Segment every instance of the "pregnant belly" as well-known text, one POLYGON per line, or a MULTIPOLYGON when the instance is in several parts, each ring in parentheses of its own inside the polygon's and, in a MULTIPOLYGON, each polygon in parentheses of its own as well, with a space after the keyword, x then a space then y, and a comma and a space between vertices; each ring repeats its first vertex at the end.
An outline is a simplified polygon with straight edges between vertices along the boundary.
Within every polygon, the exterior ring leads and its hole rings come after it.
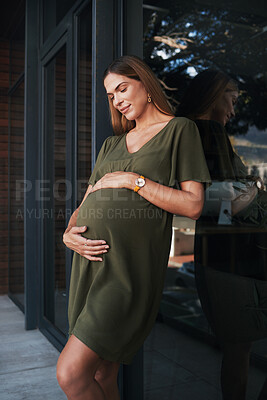
POLYGON ((137 193, 127 189, 121 188, 119 189, 102 189, 88 195, 86 199, 80 208, 77 219, 77 226, 85 226, 89 227, 84 236, 93 239, 105 239, 117 233, 121 236, 125 232, 143 230, 152 230, 157 228, 161 222, 164 214, 163 210, 156 207, 142 197, 137 193))

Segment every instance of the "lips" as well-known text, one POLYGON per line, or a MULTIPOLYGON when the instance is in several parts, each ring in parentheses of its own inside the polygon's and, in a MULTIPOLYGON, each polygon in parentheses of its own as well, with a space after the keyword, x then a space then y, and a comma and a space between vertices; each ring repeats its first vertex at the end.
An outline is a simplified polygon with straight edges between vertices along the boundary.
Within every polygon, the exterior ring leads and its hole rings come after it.
POLYGON ((130 106, 129 104, 128 106, 126 106, 120 109, 119 111, 123 114, 125 114, 128 110, 130 106))

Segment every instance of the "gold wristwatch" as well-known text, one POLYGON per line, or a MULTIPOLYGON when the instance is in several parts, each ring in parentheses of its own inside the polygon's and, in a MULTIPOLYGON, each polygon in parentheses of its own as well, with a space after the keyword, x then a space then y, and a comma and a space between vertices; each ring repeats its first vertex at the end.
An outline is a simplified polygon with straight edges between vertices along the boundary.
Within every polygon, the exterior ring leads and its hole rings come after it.
POLYGON ((142 188, 145 184, 146 183, 145 180, 144 176, 140 175, 135 181, 136 187, 135 185, 134 192, 138 192, 140 188, 142 188))

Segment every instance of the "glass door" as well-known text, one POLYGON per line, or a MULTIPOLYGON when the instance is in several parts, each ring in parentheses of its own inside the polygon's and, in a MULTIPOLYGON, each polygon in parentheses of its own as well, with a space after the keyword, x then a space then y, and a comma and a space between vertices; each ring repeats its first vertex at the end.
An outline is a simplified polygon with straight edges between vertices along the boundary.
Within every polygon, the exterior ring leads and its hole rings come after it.
POLYGON ((66 340, 68 329, 67 313, 68 297, 68 289, 71 270, 72 252, 64 246, 62 237, 71 215, 84 196, 91 170, 91 113, 92 69, 92 19, 91 2, 77 11, 73 19, 73 25, 61 40, 57 42, 42 62, 43 66, 42 83, 43 97, 42 116, 42 178, 39 186, 40 204, 42 223, 42 237, 41 241, 42 259, 41 327, 46 335, 52 335, 54 344, 60 349, 66 340), (70 34, 73 27, 74 37, 70 34), (72 47, 72 38, 74 43, 72 47))
POLYGON ((40 195, 43 206, 42 209, 44 249, 43 258, 44 262, 43 279, 44 299, 43 307, 44 317, 62 333, 66 334, 67 329, 66 310, 66 264, 65 247, 62 241, 62 234, 65 228, 65 221, 66 199, 68 188, 68 184, 66 180, 66 69, 66 45, 64 45, 52 58, 46 65, 44 71, 44 128, 43 179, 40 186, 40 195))

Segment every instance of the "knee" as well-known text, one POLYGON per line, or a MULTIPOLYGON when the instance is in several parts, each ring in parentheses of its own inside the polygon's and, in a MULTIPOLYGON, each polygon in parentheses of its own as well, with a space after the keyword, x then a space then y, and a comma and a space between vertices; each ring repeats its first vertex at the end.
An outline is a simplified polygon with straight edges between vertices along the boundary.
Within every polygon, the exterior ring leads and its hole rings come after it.
POLYGON ((61 388, 66 394, 69 393, 73 393, 74 390, 79 390, 79 389, 81 385, 81 380, 79 374, 79 370, 75 368, 73 364, 72 365, 68 365, 68 363, 58 363, 57 368, 57 379, 58 383, 61 388))
POLYGON ((104 361, 101 366, 97 370, 95 374, 94 379, 103 387, 117 387, 117 383, 118 367, 117 365, 106 361, 104 361))
POLYGON ((95 380, 102 386, 106 386, 112 383, 114 379, 114 378, 110 373, 110 371, 106 370, 97 370, 95 374, 95 380))
POLYGON ((71 387, 73 380, 73 375, 70 369, 65 365, 59 362, 58 361, 56 375, 57 376, 57 380, 59 385, 62 389, 65 392, 70 385, 71 387))

